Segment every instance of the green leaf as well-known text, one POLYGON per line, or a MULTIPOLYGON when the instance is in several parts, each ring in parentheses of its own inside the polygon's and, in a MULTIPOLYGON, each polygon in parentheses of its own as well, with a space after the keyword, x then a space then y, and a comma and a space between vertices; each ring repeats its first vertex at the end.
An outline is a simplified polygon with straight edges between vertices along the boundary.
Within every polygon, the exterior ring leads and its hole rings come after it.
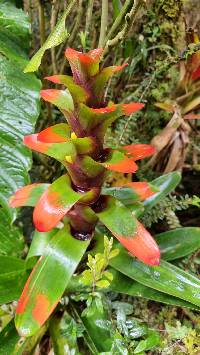
POLYGON ((42 98, 46 101, 51 103, 58 107, 61 110, 65 110, 70 112, 74 110, 74 106, 73 99, 68 89, 63 90, 51 89, 47 89, 45 90, 41 90, 40 94, 42 98))
POLYGON ((140 338, 145 335, 147 334, 148 327, 147 326, 145 323, 141 323, 140 321, 136 321, 138 320, 131 318, 133 319, 128 319, 126 322, 126 326, 128 329, 128 334, 131 339, 135 339, 140 338))
POLYGON ((9 323, 8 324, 3 330, 0 334, 0 354, 14 354, 15 347, 18 342, 20 339, 19 335, 18 334, 14 325, 14 323, 13 321, 9 323))
POLYGON ((84 312, 84 316, 81 317, 88 333, 90 337, 94 343, 99 352, 105 351, 110 351, 112 344, 112 326, 111 319, 109 318, 107 306, 104 301, 103 303, 103 307, 99 307, 97 301, 96 303, 96 299, 93 299, 91 305, 87 308, 87 312, 84 312))
POLYGON ((180 228, 172 230, 156 235, 155 238, 160 248, 163 259, 168 260, 174 260, 188 255, 200 248, 200 228, 196 227, 183 227, 185 228, 180 228))
POLYGON ((53 75, 55 76, 46 77, 45 79, 57 84, 63 84, 69 91, 74 101, 79 103, 82 102, 86 102, 88 96, 87 92, 84 88, 77 84, 75 84, 72 76, 64 75, 53 75))
POLYGON ((15 5, 10 1, 1 1, 0 6, 0 52, 6 57, 12 61, 17 63, 17 65, 23 66, 27 60, 27 55, 29 43, 29 33, 30 25, 28 20, 28 16, 20 9, 17 9, 15 5))
MULTIPOLYGON (((16 227, 12 226, 12 223, 16 217, 16 210, 8 208, 7 202, 9 197, 19 188, 29 182, 28 170, 31 168, 31 154, 26 147, 22 144, 23 136, 32 133, 37 118, 39 113, 39 97, 40 83, 33 74, 29 78, 22 72, 22 68, 27 61, 29 42, 29 24, 27 15, 20 9, 17 9, 13 2, 9 1, 0 1, 0 71, 1 75, 0 86, 1 95, 0 106, 0 139, 1 143, 0 156, 0 254, 16 256, 20 256, 24 246, 21 233, 16 227)), ((19 289, 17 286, 16 293, 19 289)))
POLYGON ((121 248, 120 253, 114 258, 109 261, 109 264, 120 272, 134 280, 135 280, 144 285, 154 289, 168 294, 177 297, 194 304, 195 305, 200 306, 200 280, 196 277, 167 262, 162 259, 160 266, 151 267, 137 260, 129 255, 126 251, 121 248))
POLYGON ((104 355, 108 354, 107 355, 119 354, 120 355, 128 355, 129 353, 127 347, 126 349, 126 345, 125 341, 120 333, 116 330, 116 331, 113 337, 112 346, 111 351, 106 353, 102 353, 102 355, 104 354, 104 355))
POLYGON ((26 271, 26 265, 24 261, 20 259, 8 256, 0 256, 0 304, 8 303, 18 299, 19 296, 26 279, 27 276, 26 271))
POLYGON ((107 271, 104 271, 103 276, 105 277, 110 281, 114 280, 113 279, 113 276, 111 272, 107 271))
POLYGON ((63 42, 64 42, 68 35, 68 33, 65 27, 66 16, 67 17, 74 6, 76 2, 76 0, 72 0, 69 4, 69 5, 63 13, 61 17, 53 30, 48 37, 46 41, 42 47, 39 50, 32 58, 24 70, 25 73, 29 72, 33 72, 37 70, 39 67, 41 63, 42 58, 46 50, 54 47, 57 46, 63 42))
POLYGON ((89 241, 78 241, 70 235, 67 225, 55 235, 47 246, 44 256, 39 259, 27 283, 20 299, 16 317, 16 326, 20 334, 24 336, 30 336, 35 334, 52 312, 62 295, 69 281, 89 244, 89 241))
POLYGON ((160 177, 152 181, 151 184, 157 187, 160 191, 156 193, 152 196, 147 199, 143 202, 144 205, 146 210, 151 208, 160 201, 168 194, 174 190, 175 188, 179 183, 181 179, 181 176, 179 172, 172 172, 165 175, 160 176, 160 177))
POLYGON ((107 204, 106 208, 101 212, 96 214, 97 215, 102 223, 117 237, 125 237, 129 238, 130 237, 134 234, 136 227, 135 219, 129 210, 120 202, 110 197, 107 204))
POLYGON ((133 305, 129 303, 125 302, 117 301, 113 302, 112 303, 112 308, 116 310, 121 310, 124 314, 125 315, 131 315, 133 312, 133 305))
POLYGON ((109 259, 111 259, 115 257, 117 254, 118 256, 119 250, 120 249, 115 249, 111 251, 109 255, 109 259))
MULTIPOLYGON (((9 61, 4 57, 0 55, 0 70, 1 74, 0 89, 1 93, 0 110, 0 138, 1 142, 0 159, 1 170, 0 175, 0 203, 7 203, 8 198, 20 187, 28 183, 29 182, 28 171, 31 166, 31 152, 22 144, 23 136, 32 133, 37 118, 39 113, 39 95, 40 83, 33 74, 30 78, 22 72, 17 63, 9 61)), ((15 210, 13 210, 13 217, 15 214, 15 210)))
POLYGON ((86 344, 92 355, 99 355, 99 352, 98 352, 96 347, 90 335, 84 325, 83 319, 80 316, 80 311, 77 307, 77 310, 72 302, 71 305, 71 306, 73 310, 73 314, 75 315, 77 322, 81 327, 82 328, 84 328, 84 341, 86 344))
POLYGON ((97 282, 96 285, 97 287, 102 288, 107 288, 110 284, 111 283, 107 280, 101 280, 97 282))
POLYGON ((159 334, 155 331, 150 331, 148 336, 145 340, 141 340, 137 346, 134 351, 134 354, 138 354, 142 352, 142 351, 146 351, 150 350, 156 346, 160 343, 160 338, 159 334))
POLYGON ((110 187, 108 188, 103 188, 102 190, 102 194, 104 195, 108 195, 112 196, 117 199, 121 201, 124 205, 128 205, 133 203, 139 200, 138 194, 135 193, 132 188, 128 187, 110 187))
POLYGON ((40 329, 35 336, 27 339, 23 338, 20 337, 18 333, 14 324, 14 323, 13 319, 3 330, 0 334, 0 354, 5 355, 10 355, 14 354, 18 355, 31 354, 37 343, 38 343, 45 333, 47 329, 45 326, 40 329))
MULTIPOLYGON (((144 285, 126 276, 120 272, 113 268, 109 268, 109 272, 112 273, 113 279, 111 283, 109 288, 104 290, 104 292, 109 292, 111 291, 129 295, 132 296, 140 297, 163 303, 180 307, 193 309, 199 311, 200 307, 196 306, 193 304, 176 297, 167 294, 154 289, 144 285)), ((74 276, 70 281, 67 287, 68 293, 73 293, 82 291, 86 290, 82 279, 78 276, 74 276)))
MULTIPOLYGON (((78 326, 75 321, 70 315, 65 312, 62 316, 62 317, 57 316, 53 317, 50 323, 50 332, 51 338, 53 345, 54 352, 56 355, 79 354, 77 343, 77 338, 80 332, 78 326)), ((84 330, 83 326, 82 328, 82 332, 84 330)))
MULTIPOLYGON (((154 289, 144 285, 130 278, 125 276, 125 275, 114 269, 109 269, 113 276, 113 280, 109 287, 108 291, 111 291, 129 295, 132 296, 140 297, 148 299, 166 304, 187 308, 198 310, 200 310, 200 307, 196 306, 193 304, 176 297, 167 294, 154 289)), ((80 285, 81 284, 77 285, 77 290, 79 286, 79 290, 80 289, 80 285)), ((75 281, 73 278, 73 282, 75 281)))
POLYGON ((116 18, 120 13, 121 7, 122 9, 122 4, 120 0, 112 0, 113 10, 114 14, 114 18, 116 18))
POLYGON ((13 226, 11 228, 11 225, 12 219, 10 215, 10 209, 5 207, 6 208, 0 208, 0 255, 19 256, 21 256, 25 246, 24 240, 23 236, 21 232, 17 227, 13 226))
POLYGON ((34 256, 38 256, 45 255, 46 249, 47 248, 49 243, 53 237, 58 231, 59 230, 55 228, 49 232, 39 232, 36 230, 35 230, 32 241, 30 247, 27 257, 27 259, 28 259, 34 256))
MULTIPOLYGON (((109 289, 115 292, 124 293, 133 296, 142 297, 156 301, 168 304, 199 310, 200 308, 195 304, 188 301, 184 300, 179 296, 174 297, 171 292, 167 293, 163 286, 163 288, 159 290, 158 284, 150 281, 147 285, 143 281, 142 282, 140 276, 137 280, 137 275, 135 275, 135 278, 132 276, 134 272, 138 272, 134 269, 135 261, 137 266, 138 265, 135 259, 128 255, 125 249, 115 240, 113 247, 118 247, 119 254, 113 259, 113 261, 116 259, 119 265, 121 265, 120 260, 120 255, 128 261, 133 263, 132 270, 128 276, 130 277, 125 277, 125 272, 120 270, 119 267, 117 272, 117 268, 112 269, 108 270, 113 273, 113 280, 111 284, 109 289)), ((92 254, 96 254, 98 252, 102 252, 103 248, 102 234, 97 234, 96 236, 97 238, 95 246, 92 251, 92 254)), ((73 279, 70 287, 72 287, 72 291, 73 293, 76 287, 76 282, 78 282, 77 287, 80 289, 81 285, 77 279, 73 279)), ((141 266, 141 269, 147 267, 147 272, 149 268, 149 272, 154 269, 142 263, 138 262, 141 266)), ((185 274, 190 276, 190 274, 184 273, 185 274)), ((110 259, 110 266, 112 262, 110 259)), ((170 266, 171 264, 166 263, 170 266)), ((172 279, 172 284, 174 281, 172 279)), ((179 269, 177 270, 183 271, 179 269)), ((182 277, 181 275, 178 276, 182 277)))

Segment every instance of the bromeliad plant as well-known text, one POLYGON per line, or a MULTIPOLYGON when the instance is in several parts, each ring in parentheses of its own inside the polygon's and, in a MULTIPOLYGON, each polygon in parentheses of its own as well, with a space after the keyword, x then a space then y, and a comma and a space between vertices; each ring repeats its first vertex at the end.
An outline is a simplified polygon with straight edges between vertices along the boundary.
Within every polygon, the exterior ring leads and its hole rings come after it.
MULTIPOLYGON (((65 55, 70 64, 73 76, 61 75, 50 76, 45 79, 65 87, 60 90, 54 89, 41 90, 41 98, 57 106, 66 118, 67 123, 60 123, 45 129, 39 133, 29 135, 24 137, 24 144, 31 149, 57 159, 66 169, 66 173, 51 184, 36 183, 24 187, 19 190, 10 198, 10 207, 34 206, 33 219, 37 231, 35 239, 49 238, 50 243, 44 248, 43 253, 30 275, 20 298, 16 312, 16 325, 20 334, 24 336, 31 336, 44 323, 58 303, 70 279, 86 250, 94 234, 97 223, 104 224, 107 228, 129 252, 143 262, 152 266, 159 265, 160 251, 155 241, 136 217, 140 208, 140 202, 153 195, 156 191, 152 185, 145 182, 133 182, 118 188, 102 188, 108 170, 126 173, 134 173, 137 169, 136 161, 154 154, 154 149, 151 145, 140 144, 130 145, 113 149, 104 147, 104 137, 107 129, 119 116, 130 115, 134 112, 143 108, 144 104, 136 102, 128 104, 107 104, 104 94, 104 87, 111 76, 126 65, 108 67, 100 70, 99 65, 102 49, 92 50, 86 54, 67 48, 65 55), (132 209, 127 207, 127 201, 123 201, 123 196, 131 202, 132 209), (45 272, 48 276, 48 282, 42 283, 45 272), (58 271, 55 277, 54 268, 58 271)), ((34 255, 41 255, 37 250, 34 255)))

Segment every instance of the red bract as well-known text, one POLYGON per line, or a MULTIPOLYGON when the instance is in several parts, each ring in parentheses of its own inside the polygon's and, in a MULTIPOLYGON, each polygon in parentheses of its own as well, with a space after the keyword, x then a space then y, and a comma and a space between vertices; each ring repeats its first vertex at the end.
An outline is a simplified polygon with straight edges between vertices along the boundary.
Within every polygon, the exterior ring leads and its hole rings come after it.
POLYGON ((150 197, 156 193, 154 192, 157 192, 151 185, 146 182, 130 182, 125 185, 126 186, 132 188, 134 192, 138 195, 140 200, 142 201, 150 197))
POLYGON ((138 220, 136 230, 135 232, 131 238, 125 238, 121 236, 116 237, 120 242, 131 254, 135 256, 140 260, 149 265, 155 266, 160 264, 160 252, 156 242, 155 241, 148 232, 138 220))

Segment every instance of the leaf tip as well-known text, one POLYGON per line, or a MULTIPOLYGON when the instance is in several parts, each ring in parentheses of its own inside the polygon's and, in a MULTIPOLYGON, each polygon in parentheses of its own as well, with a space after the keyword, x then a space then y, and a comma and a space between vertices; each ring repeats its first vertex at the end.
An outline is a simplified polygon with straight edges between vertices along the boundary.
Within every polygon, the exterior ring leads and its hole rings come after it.
POLYGON ((149 260, 149 265, 154 266, 159 266, 160 264, 160 257, 157 257, 149 260))
POLYGON ((60 90, 54 89, 47 89, 45 90, 41 90, 40 92, 40 96, 43 100, 51 102, 55 100, 56 100, 60 93, 60 90))
POLYGON ((142 107, 143 109, 145 105, 142 103, 136 102, 132 102, 134 103, 127 104, 123 104, 123 114, 126 115, 130 115, 135 112, 142 109, 142 107))
POLYGON ((52 76, 44 77, 44 79, 52 82, 56 84, 61 84, 60 77, 60 75, 54 75, 52 76))

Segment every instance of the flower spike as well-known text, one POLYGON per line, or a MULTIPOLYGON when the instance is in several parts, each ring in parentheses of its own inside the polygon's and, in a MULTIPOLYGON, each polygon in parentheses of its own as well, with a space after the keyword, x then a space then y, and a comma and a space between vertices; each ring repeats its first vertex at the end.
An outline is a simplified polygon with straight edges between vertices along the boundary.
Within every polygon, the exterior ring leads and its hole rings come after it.
MULTIPOLYGON (((127 63, 102 69, 99 65, 103 49, 99 48, 83 53, 68 47, 64 53, 69 62, 73 76, 63 75, 54 75, 45 78, 53 83, 62 85, 61 90, 53 89, 42 90, 40 95, 42 99, 58 107, 68 123, 58 123, 37 133, 25 136, 23 142, 28 148, 47 155, 59 161, 67 171, 51 184, 31 184, 20 189, 10 198, 10 206, 14 208, 26 205, 34 206, 33 221, 39 238, 43 238, 48 232, 49 244, 34 268, 27 282, 20 298, 16 312, 16 325, 19 332, 22 336, 31 336, 35 334, 53 311, 67 286, 69 280, 79 263, 93 235, 98 221, 106 226, 116 239, 127 249, 129 253, 148 265, 154 266, 159 265, 160 257, 160 251, 155 241, 149 233, 135 217, 143 211, 145 203, 140 202, 150 197, 156 192, 153 186, 145 182, 131 182, 121 187, 102 188, 105 180, 106 170, 110 170, 125 173, 134 173, 138 168, 136 161, 152 155, 156 150, 153 146, 145 144, 134 144, 112 149, 105 146, 105 136, 107 128, 117 119, 122 116, 129 116, 144 107, 143 103, 136 102, 106 105, 104 89, 106 83, 112 75, 126 67, 127 63), (54 233, 58 224, 59 231, 54 233), (49 285, 54 288, 54 292, 50 289, 49 285), (53 267, 57 271, 52 273, 53 267)), ((198 73, 193 73, 194 78, 198 77, 198 73)), ((195 62, 195 71, 198 68, 195 62)))

